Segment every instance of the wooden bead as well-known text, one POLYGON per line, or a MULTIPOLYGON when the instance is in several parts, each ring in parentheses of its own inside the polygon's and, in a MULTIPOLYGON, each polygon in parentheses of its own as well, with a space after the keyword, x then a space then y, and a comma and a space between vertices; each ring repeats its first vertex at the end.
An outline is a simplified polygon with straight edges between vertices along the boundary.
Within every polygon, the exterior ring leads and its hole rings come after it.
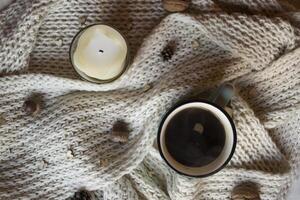
POLYGON ((164 61, 167 61, 171 59, 174 54, 176 47, 176 43, 174 41, 170 41, 163 49, 161 53, 161 55, 164 61))
POLYGON ((40 103, 37 99, 29 99, 25 101, 23 105, 24 110, 28 116, 29 115, 36 116, 40 111, 41 108, 40 103))
POLYGON ((236 186, 233 190, 231 196, 232 200, 260 200, 260 197, 258 189, 254 184, 243 184, 236 186))
POLYGON ((185 10, 189 7, 190 1, 191 0, 163 0, 163 5, 164 9, 170 12, 180 12, 185 10))
POLYGON ((75 193, 75 195, 69 200, 95 200, 97 199, 93 193, 85 190, 82 190, 75 193))
POLYGON ((118 142, 123 143, 127 142, 129 137, 129 131, 126 123, 122 122, 118 121, 120 122, 116 122, 113 127, 112 130, 110 137, 110 140, 114 142, 118 142))

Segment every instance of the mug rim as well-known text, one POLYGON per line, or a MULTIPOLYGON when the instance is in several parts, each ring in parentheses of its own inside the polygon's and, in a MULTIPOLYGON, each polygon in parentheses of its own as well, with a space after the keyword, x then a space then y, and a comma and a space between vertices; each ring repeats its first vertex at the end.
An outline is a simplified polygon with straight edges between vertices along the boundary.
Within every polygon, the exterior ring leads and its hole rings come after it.
POLYGON ((237 139, 236 129, 233 121, 229 114, 220 106, 214 103, 207 100, 201 99, 197 100, 188 100, 177 104, 170 109, 169 110, 163 117, 160 123, 158 131, 157 139, 158 149, 160 154, 163 159, 167 164, 170 167, 175 171, 180 174, 183 175, 190 177, 202 178, 210 176, 218 172, 224 168, 229 162, 233 156, 236 147, 237 139), (223 113, 229 121, 232 128, 233 139, 233 143, 230 154, 229 155, 222 165, 213 171, 210 172, 206 174, 196 175, 194 175, 188 174, 178 170, 173 166, 172 166, 166 158, 162 151, 161 143, 160 140, 162 128, 166 119, 173 111, 182 106, 190 103, 205 103, 215 107, 223 113))

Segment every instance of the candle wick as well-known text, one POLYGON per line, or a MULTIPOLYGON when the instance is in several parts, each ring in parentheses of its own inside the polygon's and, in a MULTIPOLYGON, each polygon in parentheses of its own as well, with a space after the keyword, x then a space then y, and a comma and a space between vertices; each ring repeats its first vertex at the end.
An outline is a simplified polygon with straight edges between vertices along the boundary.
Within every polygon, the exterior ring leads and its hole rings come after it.
POLYGON ((104 51, 100 49, 99 52, 104 53, 104 51))

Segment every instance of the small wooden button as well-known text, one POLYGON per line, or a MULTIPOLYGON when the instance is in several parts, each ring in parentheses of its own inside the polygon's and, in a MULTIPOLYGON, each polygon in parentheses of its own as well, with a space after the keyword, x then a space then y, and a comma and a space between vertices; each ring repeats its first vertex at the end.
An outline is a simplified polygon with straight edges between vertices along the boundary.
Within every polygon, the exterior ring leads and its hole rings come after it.
POLYGON ((163 60, 166 61, 170 60, 174 54, 176 48, 176 44, 175 41, 170 41, 164 48, 161 53, 163 60))
POLYGON ((256 185, 252 183, 242 183, 244 184, 237 185, 233 190, 231 195, 231 199, 234 200, 260 200, 259 190, 258 189, 256 185))
POLYGON ((76 192, 72 198, 69 199, 72 200, 92 200, 96 199, 95 195, 94 195, 90 192, 86 190, 81 190, 77 192, 76 192))
POLYGON ((163 0, 163 6, 166 11, 173 12, 180 12, 185 10, 189 7, 191 0, 163 0))
POLYGON ((40 107, 40 102, 35 99, 29 99, 25 101, 23 105, 23 108, 26 114, 29 115, 36 116, 40 111, 41 105, 40 107))
POLYGON ((110 140, 114 142, 118 142, 123 143, 127 142, 129 137, 129 131, 128 127, 126 123, 121 121, 119 121, 115 123, 112 129, 111 135, 110 136, 110 140))

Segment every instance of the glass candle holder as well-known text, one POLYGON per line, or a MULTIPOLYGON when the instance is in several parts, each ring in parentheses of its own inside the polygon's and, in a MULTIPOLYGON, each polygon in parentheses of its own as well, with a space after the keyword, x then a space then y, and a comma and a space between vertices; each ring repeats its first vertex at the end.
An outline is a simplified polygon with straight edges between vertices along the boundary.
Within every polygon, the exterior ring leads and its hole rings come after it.
POLYGON ((116 29, 108 25, 102 24, 93 24, 84 28, 77 33, 74 37, 71 44, 69 54, 71 63, 73 67, 76 72, 81 78, 90 82, 97 83, 106 83, 111 82, 115 80, 121 76, 125 71, 129 63, 129 53, 128 44, 124 36, 116 29))

